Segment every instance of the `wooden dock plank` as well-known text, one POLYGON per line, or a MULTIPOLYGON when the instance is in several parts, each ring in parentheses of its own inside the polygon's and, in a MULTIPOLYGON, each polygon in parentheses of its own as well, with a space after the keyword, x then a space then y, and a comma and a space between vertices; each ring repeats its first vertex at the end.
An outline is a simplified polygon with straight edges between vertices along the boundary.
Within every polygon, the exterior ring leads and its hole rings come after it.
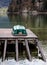
POLYGON ((8 28, 4 29, 0 29, 0 40, 3 39, 5 40, 4 50, 3 59, 4 61, 6 53, 7 42, 8 38, 10 41, 10 39, 14 40, 15 39, 16 40, 15 44, 16 46, 15 47, 16 51, 15 49, 16 55, 16 61, 18 61, 18 40, 20 39, 24 39, 25 41, 26 48, 29 58, 30 62, 31 61, 31 57, 29 47, 28 48, 28 43, 27 39, 38 39, 38 38, 31 30, 27 29, 26 28, 27 33, 27 36, 16 36, 15 34, 15 37, 12 33, 12 29, 6 29, 8 28), (6 41, 6 39, 7 39, 7 40, 6 41))
POLYGON ((4 49, 3 55, 3 59, 2 59, 4 62, 6 53, 7 44, 7 40, 5 40, 4 49))
POLYGON ((43 43, 39 41, 39 43, 43 51, 45 57, 47 60, 47 44, 42 45, 44 44, 43 43))
POLYGON ((30 62, 31 60, 31 56, 28 44, 28 42, 25 38, 25 43, 27 52, 29 57, 30 62))
POLYGON ((26 29, 27 33, 27 36, 14 36, 12 33, 12 29, 0 29, 0 38, 31 38, 29 39, 34 38, 38 38, 33 32, 28 29, 26 29))
POLYGON ((46 62, 46 59, 42 48, 38 40, 36 40, 38 48, 41 53, 41 55, 44 61, 46 62))
POLYGON ((16 39, 16 44, 15 42, 16 47, 15 45, 16 53, 16 61, 18 61, 18 39, 16 39))
POLYGON ((40 51, 44 61, 46 61, 46 59, 43 52, 41 47, 40 44, 39 42, 38 44, 38 38, 31 30, 27 29, 26 28, 27 34, 27 36, 16 36, 15 34, 15 37, 12 33, 12 29, 7 29, 9 28, 3 29, 4 28, 1 29, 0 27, 0 40, 3 39, 5 40, 4 48, 3 59, 4 60, 5 60, 6 50, 7 44, 7 42, 8 38, 10 41, 11 39, 14 40, 15 39, 16 40, 15 45, 16 58, 16 61, 18 61, 18 40, 21 39, 19 40, 24 39, 25 41, 26 48, 29 58, 29 60, 31 60, 30 49, 29 51, 28 41, 27 40, 31 39, 36 40, 38 48, 39 48, 39 52, 40 51))

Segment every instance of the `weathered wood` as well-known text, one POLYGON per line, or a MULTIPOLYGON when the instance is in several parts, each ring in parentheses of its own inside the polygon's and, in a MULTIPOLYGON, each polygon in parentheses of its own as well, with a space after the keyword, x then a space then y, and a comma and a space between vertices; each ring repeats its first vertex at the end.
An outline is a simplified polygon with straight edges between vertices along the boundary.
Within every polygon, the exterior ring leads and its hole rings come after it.
POLYGON ((29 48, 27 39, 25 39, 25 43, 27 52, 29 57, 30 62, 31 61, 31 57, 29 48))
POLYGON ((17 45, 15 46, 15 52, 16 52, 16 61, 18 61, 18 40, 25 40, 25 45, 26 45, 27 52, 29 57, 29 60, 31 60, 31 55, 30 55, 30 51, 28 46, 28 42, 30 40, 38 39, 38 37, 30 30, 29 29, 26 29, 27 32, 27 36, 15 36, 12 34, 12 29, 0 29, 0 40, 6 40, 5 42, 5 45, 4 45, 3 61, 5 59, 5 54, 6 54, 7 40, 16 40, 15 45, 17 45), (8 39, 6 40, 6 39, 8 39), (28 40, 28 41, 27 40, 28 40))
POLYGON ((14 36, 12 33, 12 29, 0 29, 0 39, 5 39, 5 38, 9 39, 7 38, 13 39, 11 38, 15 39, 19 38, 17 39, 25 39, 23 38, 29 39, 33 39, 34 37, 34 39, 38 38, 31 30, 27 29, 26 28, 27 34, 27 36, 14 36))
POLYGON ((38 47, 40 52, 41 52, 41 55, 44 61, 46 62, 46 58, 45 57, 42 49, 38 40, 36 40, 37 44, 38 47))
POLYGON ((18 61, 18 39, 16 39, 16 44, 15 42, 16 47, 15 45, 16 53, 16 61, 18 61))
POLYGON ((2 59, 4 62, 6 53, 7 44, 7 40, 5 40, 4 48, 3 55, 3 59, 2 59))

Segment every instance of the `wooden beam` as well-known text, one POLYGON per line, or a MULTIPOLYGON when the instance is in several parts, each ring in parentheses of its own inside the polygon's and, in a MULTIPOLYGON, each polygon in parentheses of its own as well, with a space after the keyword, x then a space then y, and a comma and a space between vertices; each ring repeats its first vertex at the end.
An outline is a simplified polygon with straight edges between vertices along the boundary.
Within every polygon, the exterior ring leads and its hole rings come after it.
POLYGON ((31 57, 29 48, 27 39, 25 39, 25 43, 27 52, 29 57, 30 62, 31 61, 31 57))
POLYGON ((6 53, 7 44, 7 40, 5 40, 4 48, 3 55, 3 59, 2 59, 4 62, 6 53))
POLYGON ((37 44, 38 47, 40 52, 41 52, 41 55, 44 61, 46 62, 46 58, 45 57, 42 49, 38 40, 36 40, 37 44))
POLYGON ((16 53, 16 61, 18 61, 18 39, 16 39, 16 41, 15 45, 16 45, 15 47, 16 51, 15 49, 16 53))

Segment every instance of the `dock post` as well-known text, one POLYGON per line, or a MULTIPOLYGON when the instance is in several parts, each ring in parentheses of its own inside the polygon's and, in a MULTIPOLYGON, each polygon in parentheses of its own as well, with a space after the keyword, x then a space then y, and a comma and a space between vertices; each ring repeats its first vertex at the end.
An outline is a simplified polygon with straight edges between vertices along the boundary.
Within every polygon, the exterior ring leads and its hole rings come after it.
POLYGON ((6 53, 7 44, 7 40, 5 40, 4 48, 3 55, 3 59, 2 59, 4 62, 6 53))
POLYGON ((41 53, 41 55, 44 61, 46 62, 46 58, 45 57, 42 49, 38 40, 37 38, 36 43, 37 41, 37 45, 39 49, 39 50, 41 53))
POLYGON ((31 57, 29 48, 27 39, 25 39, 25 44, 28 55, 29 57, 30 62, 31 61, 31 57))
POLYGON ((18 39, 16 39, 16 41, 15 45, 16 45, 15 47, 16 51, 15 49, 16 53, 16 61, 18 61, 18 39))

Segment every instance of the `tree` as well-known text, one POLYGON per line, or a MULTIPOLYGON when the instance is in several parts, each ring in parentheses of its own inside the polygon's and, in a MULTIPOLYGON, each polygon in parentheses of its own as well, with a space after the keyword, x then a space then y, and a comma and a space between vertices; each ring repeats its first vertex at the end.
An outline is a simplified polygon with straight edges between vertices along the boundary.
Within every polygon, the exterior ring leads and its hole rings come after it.
POLYGON ((43 0, 43 7, 46 12, 47 9, 47 0, 43 0))

